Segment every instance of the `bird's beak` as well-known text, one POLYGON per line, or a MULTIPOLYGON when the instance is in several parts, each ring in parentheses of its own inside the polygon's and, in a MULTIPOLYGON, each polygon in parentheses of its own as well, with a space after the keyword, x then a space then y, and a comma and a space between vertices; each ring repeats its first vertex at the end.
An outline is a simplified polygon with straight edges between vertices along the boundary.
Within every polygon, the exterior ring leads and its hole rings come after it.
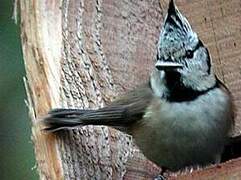
POLYGON ((155 67, 159 70, 171 70, 179 68, 181 68, 184 66, 182 64, 174 62, 170 62, 169 60, 169 62, 157 61, 157 64, 156 62, 155 67))

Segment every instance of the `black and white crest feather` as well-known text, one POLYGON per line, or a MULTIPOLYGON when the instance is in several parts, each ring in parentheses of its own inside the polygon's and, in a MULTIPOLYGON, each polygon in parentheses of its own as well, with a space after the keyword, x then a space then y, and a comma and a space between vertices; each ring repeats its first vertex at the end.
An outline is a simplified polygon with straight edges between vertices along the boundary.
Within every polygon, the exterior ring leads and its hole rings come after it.
POLYGON ((199 41, 196 33, 192 30, 191 26, 188 21, 180 12, 176 6, 174 2, 174 0, 171 0, 169 4, 168 12, 164 20, 164 22, 161 33, 160 34, 158 46, 158 55, 162 54, 164 56, 169 56, 174 52, 182 51, 189 48, 192 49, 198 42, 199 41))
MULTIPOLYGON (((189 88, 195 91, 204 91, 215 86, 216 80, 212 69, 211 62, 211 57, 208 50, 199 38, 196 32, 192 28, 187 19, 178 9, 176 5, 173 0, 170 1, 166 17, 165 17, 160 35, 158 44, 157 49, 157 61, 156 66, 158 70, 162 71, 164 66, 167 71, 167 65, 171 67, 178 66, 179 64, 179 68, 176 68, 175 73, 177 73, 179 78, 178 79, 171 79, 175 84, 179 84, 180 87, 184 87, 189 88)), ((170 74, 165 71, 165 77, 167 80, 167 75, 170 74)), ((174 86, 172 83, 169 85, 174 86)), ((162 74, 160 71, 160 76, 162 74)))

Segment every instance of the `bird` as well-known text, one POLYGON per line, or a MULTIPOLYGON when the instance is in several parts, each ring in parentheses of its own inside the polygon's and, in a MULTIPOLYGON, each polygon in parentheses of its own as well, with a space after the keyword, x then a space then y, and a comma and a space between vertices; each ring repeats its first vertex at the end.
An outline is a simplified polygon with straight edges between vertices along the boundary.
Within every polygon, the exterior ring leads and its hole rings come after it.
POLYGON ((204 167, 211 164, 219 163, 225 146, 228 142, 233 128, 234 110, 232 96, 227 87, 219 80, 214 71, 211 56, 208 49, 201 40, 192 28, 187 19, 179 10, 174 0, 170 0, 167 12, 162 25, 157 46, 157 54, 155 58, 155 67, 148 80, 122 96, 114 100, 104 107, 95 110, 89 109, 72 109, 60 108, 51 110, 43 120, 44 126, 44 130, 50 133, 65 129, 69 129, 91 125, 102 125, 112 127, 117 129, 132 136, 136 144, 147 158, 161 167, 164 167, 171 171, 177 171, 189 167, 204 167))

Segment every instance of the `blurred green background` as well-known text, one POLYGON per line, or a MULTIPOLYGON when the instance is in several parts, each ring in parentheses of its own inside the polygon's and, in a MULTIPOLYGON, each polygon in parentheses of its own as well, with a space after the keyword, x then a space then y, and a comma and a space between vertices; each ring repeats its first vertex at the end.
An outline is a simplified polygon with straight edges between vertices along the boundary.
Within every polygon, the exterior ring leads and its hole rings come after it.
POLYGON ((38 179, 35 166, 33 146, 31 140, 31 136, 30 121, 28 117, 26 106, 24 102, 25 96, 25 91, 23 83, 24 69, 21 48, 19 25, 16 25, 12 19, 13 6, 14 2, 13 0, 0 0, 0 129, 0 179, 3 180, 30 180, 38 179))

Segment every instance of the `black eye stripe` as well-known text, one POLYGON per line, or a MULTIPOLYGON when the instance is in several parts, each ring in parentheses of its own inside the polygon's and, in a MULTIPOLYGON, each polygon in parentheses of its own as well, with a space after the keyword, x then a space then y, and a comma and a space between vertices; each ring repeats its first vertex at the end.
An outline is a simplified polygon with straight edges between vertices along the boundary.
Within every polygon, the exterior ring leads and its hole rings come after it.
POLYGON ((208 54, 207 60, 208 70, 208 74, 210 74, 211 68, 211 60, 210 55, 207 49, 207 56, 208 54))
MULTIPOLYGON (((182 57, 185 58, 189 56, 188 54, 189 54, 193 53, 190 57, 188 58, 193 58, 191 56, 193 56, 193 55, 195 51, 199 49, 200 47, 204 47, 204 46, 201 40, 199 40, 197 44, 193 50, 186 50, 186 54, 182 57)), ((156 55, 156 60, 160 60, 162 57, 159 53, 158 51, 156 55)), ((183 46, 185 46, 184 43, 183 46)))
POLYGON ((201 40, 199 40, 198 45, 197 43, 196 47, 192 50, 195 51, 201 47, 203 47, 203 44, 201 40))
POLYGON ((185 56, 185 57, 190 58, 192 58, 194 54, 194 52, 200 48, 201 47, 203 47, 203 44, 201 40, 200 39, 198 43, 193 50, 187 50, 185 56))

